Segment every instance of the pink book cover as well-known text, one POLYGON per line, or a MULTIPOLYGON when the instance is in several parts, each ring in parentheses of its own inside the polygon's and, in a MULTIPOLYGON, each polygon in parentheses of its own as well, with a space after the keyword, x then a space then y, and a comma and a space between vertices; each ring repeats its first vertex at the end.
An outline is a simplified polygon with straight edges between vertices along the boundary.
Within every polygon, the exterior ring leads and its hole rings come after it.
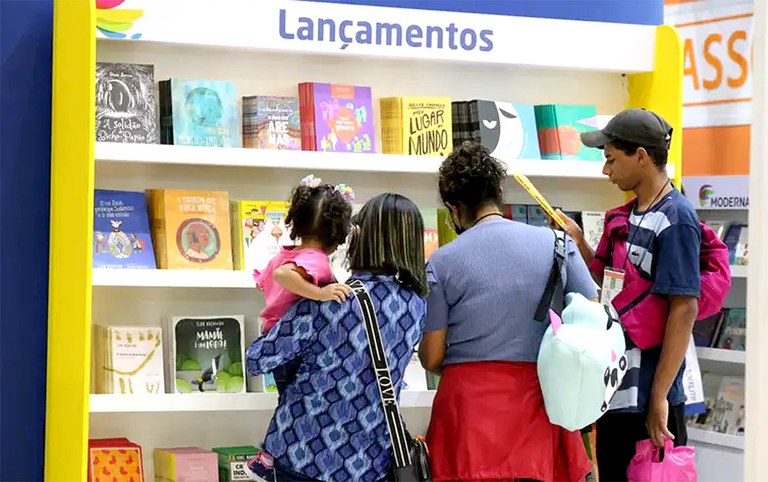
POLYGON ((173 454, 174 458, 175 478, 175 482, 218 482, 218 458, 216 453, 194 447, 178 447, 176 448, 158 449, 162 451, 173 454))

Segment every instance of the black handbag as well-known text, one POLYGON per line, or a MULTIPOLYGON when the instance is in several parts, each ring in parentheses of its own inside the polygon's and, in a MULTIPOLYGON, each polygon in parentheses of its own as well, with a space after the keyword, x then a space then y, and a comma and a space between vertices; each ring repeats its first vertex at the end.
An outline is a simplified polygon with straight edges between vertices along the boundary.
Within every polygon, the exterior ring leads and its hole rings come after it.
POLYGON ((366 333, 374 371, 376 377, 382 404, 392 444, 394 458, 387 477, 387 481, 410 482, 431 482, 432 478, 430 469, 426 443, 421 438, 413 439, 404 426, 401 413, 397 403, 376 314, 371 298, 364 284, 359 280, 354 279, 347 282, 359 304, 364 320, 366 333))

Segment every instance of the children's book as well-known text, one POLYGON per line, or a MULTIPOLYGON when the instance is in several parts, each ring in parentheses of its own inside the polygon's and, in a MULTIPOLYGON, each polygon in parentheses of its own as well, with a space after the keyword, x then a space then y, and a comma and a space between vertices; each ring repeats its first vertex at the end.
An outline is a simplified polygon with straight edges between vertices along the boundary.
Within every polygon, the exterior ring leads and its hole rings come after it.
POLYGON ((102 190, 95 190, 94 205, 94 235, 93 268, 115 268, 152 269, 156 268, 155 257, 150 229, 148 209, 145 193, 137 192, 102 190))
POLYGON ((173 78, 159 83, 161 115, 161 143, 168 144, 194 146, 229 147, 241 147, 240 118, 237 102, 236 86, 233 82, 219 81, 192 80, 173 78))
POLYGON ((244 316, 193 316, 169 318, 167 330, 169 338, 167 353, 169 385, 173 387, 174 393, 209 393, 213 392, 236 393, 245 392, 244 373, 244 316))
POLYGON ((301 150, 301 132, 299 102, 298 97, 250 96, 242 98, 243 122, 243 147, 250 148, 296 150, 301 150))
POLYGON ((382 149, 384 153, 423 156, 429 155, 446 156, 453 150, 451 99, 447 97, 392 97, 380 99, 382 126, 382 149))
POLYGON ((376 153, 376 147, 371 87, 337 84, 307 82, 299 85, 302 132, 302 150, 359 153, 376 153))
POLYGON ((206 191, 193 191, 170 189, 152 189, 147 191, 148 195, 158 267, 162 269, 210 269, 231 270, 233 266, 228 193, 224 192, 206 191))
POLYGON ((285 201, 276 201, 242 200, 232 202, 231 208, 234 245, 234 255, 235 269, 253 272, 254 269, 263 271, 269 262, 279 251, 283 246, 291 246, 296 243, 291 239, 289 230, 285 223, 285 219, 289 208, 289 203, 285 201))
POLYGON ((554 105, 538 105, 534 107, 540 148, 542 159, 561 160, 603 161, 603 156, 601 150, 584 146, 581 142, 580 133, 597 130, 597 116, 595 107, 586 105, 571 105, 558 104, 554 105))
POLYGON ((155 100, 154 65, 96 62, 96 142, 136 143, 149 144, 158 143, 157 114, 155 100))

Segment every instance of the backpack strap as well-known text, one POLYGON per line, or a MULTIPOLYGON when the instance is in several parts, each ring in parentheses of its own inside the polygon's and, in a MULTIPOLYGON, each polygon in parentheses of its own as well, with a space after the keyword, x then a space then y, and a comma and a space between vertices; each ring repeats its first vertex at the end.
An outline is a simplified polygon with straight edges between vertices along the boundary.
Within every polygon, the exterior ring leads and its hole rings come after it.
POLYGON ((562 307, 564 300, 564 287, 562 281, 562 270, 565 258, 565 232, 552 230, 555 238, 554 245, 554 252, 553 261, 548 281, 541 299, 535 312, 534 319, 539 322, 543 322, 549 319, 548 316, 549 309, 553 309, 558 313, 562 312, 562 307))

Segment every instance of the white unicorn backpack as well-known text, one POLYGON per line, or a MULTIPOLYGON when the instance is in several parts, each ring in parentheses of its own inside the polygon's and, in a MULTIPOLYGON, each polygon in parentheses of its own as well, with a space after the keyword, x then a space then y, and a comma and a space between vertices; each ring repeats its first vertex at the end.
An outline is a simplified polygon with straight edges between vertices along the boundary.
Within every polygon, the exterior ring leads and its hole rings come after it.
POLYGON ((579 293, 568 293, 563 296, 561 272, 565 256, 565 243, 563 238, 556 232, 555 249, 555 259, 549 281, 535 318, 539 322, 551 322, 542 339, 538 360, 537 369, 547 414, 551 422, 570 431, 579 430, 592 424, 608 410, 611 399, 619 387, 627 370, 626 345, 625 335, 617 314, 612 308, 587 299, 579 293), (561 314, 557 314, 557 304, 564 304, 561 314))

